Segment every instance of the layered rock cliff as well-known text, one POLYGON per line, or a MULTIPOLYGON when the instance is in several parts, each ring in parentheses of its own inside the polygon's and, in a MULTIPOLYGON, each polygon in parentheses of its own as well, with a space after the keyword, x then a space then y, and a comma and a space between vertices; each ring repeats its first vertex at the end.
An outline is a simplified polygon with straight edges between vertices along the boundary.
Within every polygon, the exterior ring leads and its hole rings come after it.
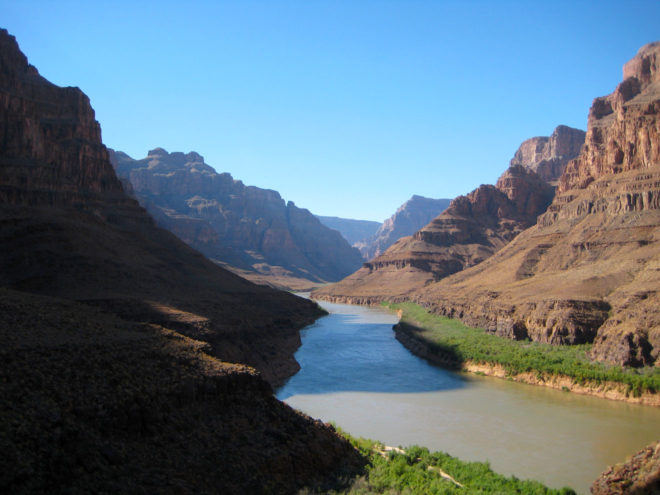
POLYGON ((419 291, 412 297, 439 313, 460 318, 469 324, 484 327, 500 335, 563 344, 594 342, 591 356, 600 360, 626 365, 648 365, 656 363, 660 347, 659 275, 660 251, 660 78, 658 71, 659 42, 642 48, 634 59, 624 66, 624 80, 610 96, 595 99, 590 114, 585 144, 579 157, 568 164, 559 182, 558 193, 546 213, 540 216, 537 223, 492 257, 478 265, 419 291))
POLYGON ((516 153, 511 165, 498 180, 496 185, 483 185, 467 195, 455 198, 446 210, 410 237, 402 238, 381 255, 365 263, 362 268, 342 281, 314 292, 314 297, 358 303, 371 303, 389 299, 403 300, 416 290, 466 268, 482 262, 503 247, 522 231, 535 223, 538 215, 544 212, 552 200, 555 189, 532 169, 541 161, 565 166, 569 159, 574 157, 579 147, 566 145, 582 132, 562 126, 555 130, 552 138, 534 138, 525 142, 516 153), (542 161, 521 150, 536 139, 547 143, 542 161), (569 147, 574 155, 557 154, 565 153, 569 147))
POLYGON ((561 125, 554 130, 550 137, 534 137, 523 142, 511 160, 510 165, 522 165, 536 172, 542 179, 551 184, 555 185, 563 173, 568 161, 576 157, 580 152, 585 140, 585 131, 561 125))
POLYGON ((427 224, 449 206, 451 199, 435 199, 414 195, 404 203, 392 216, 384 222, 372 236, 364 238, 355 244, 362 254, 364 259, 370 260, 380 255, 402 237, 409 236, 427 224))
POLYGON ((121 152, 111 153, 111 159, 119 176, 129 181, 136 196, 144 207, 155 217, 158 223, 210 258, 239 268, 251 270, 267 275, 278 270, 316 283, 339 280, 359 267, 361 262, 359 252, 349 246, 339 233, 326 227, 307 210, 296 207, 293 202, 286 203, 277 192, 243 184, 227 173, 219 174, 196 153, 168 153, 160 147, 149 152, 147 158, 136 160, 121 152))
POLYGON ((78 88, 60 88, 43 79, 20 51, 14 38, 0 29, 0 252, 0 327, 3 341, 0 419, 2 444, 0 484, 6 492, 209 492, 242 493, 267 490, 289 492, 332 476, 337 467, 360 464, 354 450, 327 428, 274 401, 269 383, 278 383, 297 369, 292 355, 299 344, 298 330, 321 314, 313 303, 266 287, 256 286, 219 267, 166 231, 156 227, 148 213, 124 193, 110 163, 87 97, 78 88), (250 363, 261 371, 261 376, 253 369, 227 362, 250 363))

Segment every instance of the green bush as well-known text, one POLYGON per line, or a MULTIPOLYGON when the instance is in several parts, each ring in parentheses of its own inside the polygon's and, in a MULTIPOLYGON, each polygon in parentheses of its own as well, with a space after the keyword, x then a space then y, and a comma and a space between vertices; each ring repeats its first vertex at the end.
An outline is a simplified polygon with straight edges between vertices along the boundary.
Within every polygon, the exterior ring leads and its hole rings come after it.
POLYGON ((502 365, 509 376, 525 372, 536 372, 538 377, 542 378, 543 374, 564 375, 573 378, 576 383, 592 383, 599 384, 604 381, 620 383, 627 386, 628 394, 637 397, 644 392, 654 393, 660 390, 660 369, 655 367, 636 369, 604 364, 592 361, 587 357, 591 344, 559 346, 528 341, 516 341, 489 334, 482 329, 468 327, 458 320, 431 314, 418 305, 411 303, 387 304, 391 309, 403 311, 399 331, 412 332, 415 337, 426 342, 434 352, 457 365, 468 360, 483 363, 502 365))
POLYGON ((461 461, 443 452, 431 452, 424 447, 412 446, 405 449, 405 453, 389 452, 386 457, 381 454, 384 446, 380 443, 362 438, 354 438, 340 430, 341 434, 350 440, 355 447, 369 460, 364 475, 354 481, 347 490, 333 493, 368 494, 382 493, 419 495, 434 494, 495 494, 570 495, 575 493, 571 488, 563 488, 559 490, 551 489, 536 481, 520 480, 514 476, 506 477, 493 472, 488 463, 461 461), (440 474, 440 470, 446 473, 463 486, 458 486, 440 474))

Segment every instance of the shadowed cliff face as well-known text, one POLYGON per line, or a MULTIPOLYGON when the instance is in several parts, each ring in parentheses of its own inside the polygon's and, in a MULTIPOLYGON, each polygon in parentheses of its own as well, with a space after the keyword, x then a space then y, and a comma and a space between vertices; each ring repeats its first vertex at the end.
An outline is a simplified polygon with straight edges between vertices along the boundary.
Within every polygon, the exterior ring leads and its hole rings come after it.
POLYGON ((105 218, 119 219, 109 208, 120 211, 127 222, 129 218, 139 223, 150 221, 143 212, 135 208, 136 203, 124 194, 121 185, 108 161, 108 154, 100 139, 101 131, 87 97, 77 88, 60 88, 45 80, 18 49, 14 38, 3 31, 0 42, 0 107, 3 117, 0 121, 1 164, 0 173, 0 201, 4 204, 31 206, 67 206, 94 213, 105 218))
POLYGON ((364 259, 370 260, 382 254, 399 239, 412 234, 427 224, 449 206, 451 199, 434 199, 413 195, 410 200, 403 204, 392 216, 383 223, 373 235, 356 243, 364 259))
POLYGON ((209 257, 236 267, 256 271, 267 276, 276 266, 294 276, 315 282, 336 281, 349 274, 360 266, 361 258, 358 251, 350 247, 339 233, 326 227, 307 210, 296 207, 292 202, 286 203, 277 192, 244 185, 227 173, 218 174, 196 153, 169 153, 158 147, 141 160, 134 160, 121 151, 110 154, 119 176, 129 181, 136 196, 158 223, 209 257))
POLYGON ((322 482, 343 466, 355 469, 361 462, 353 449, 327 428, 274 401, 268 381, 278 383, 298 369, 292 354, 300 344, 298 330, 322 313, 313 303, 282 292, 257 286, 218 267, 170 233, 155 226, 150 216, 124 192, 110 164, 88 98, 77 88, 58 88, 39 76, 5 30, 0 30, 0 319, 3 340, 0 421, 3 468, 0 483, 6 492, 168 492, 175 493, 275 491, 292 492, 303 486, 322 482), (251 364, 256 370, 226 361, 251 364))
POLYGON ((66 300, 0 289, 0 327, 2 368, 0 418, 0 485, 5 493, 295 493, 304 486, 324 485, 338 474, 348 474, 360 468, 361 460, 349 443, 338 438, 332 428, 295 411, 275 399, 269 387, 250 367, 220 362, 208 355, 209 345, 156 324, 136 324, 86 305, 66 300))
POLYGON ((364 264, 360 270, 337 284, 315 291, 314 297, 348 302, 371 303, 388 299, 404 300, 414 291, 454 273, 479 263, 491 256, 521 232, 535 223, 538 215, 544 212, 552 200, 555 189, 531 169, 542 160, 563 168, 579 149, 573 142, 582 131, 560 126, 550 138, 535 138, 524 142, 512 161, 520 162, 509 167, 498 180, 496 185, 483 185, 468 194, 454 199, 446 210, 411 236, 402 238, 382 254, 364 264), (522 153, 530 143, 542 140, 545 144, 538 154, 522 153))
POLYGON ((412 296, 437 312, 463 319, 468 324, 485 327, 502 336, 521 336, 552 343, 594 342, 592 354, 595 359, 628 365, 655 364, 660 348, 659 274, 660 252, 660 143, 658 117, 660 110, 660 84, 657 68, 660 43, 646 45, 624 69, 624 80, 610 96, 595 99, 590 112, 586 141, 580 156, 569 163, 559 182, 558 193, 546 213, 539 217, 537 225, 519 235, 514 241, 483 263, 431 286, 412 296))
POLYGON ((43 79, 20 52, 14 39, 4 31, 0 39, 0 141, 3 145, 0 157, 0 245, 4 254, 0 261, 0 283, 6 287, 81 300, 104 301, 114 307, 135 308, 148 301, 151 306, 160 304, 168 310, 151 310, 149 318, 164 320, 180 311, 208 320, 208 340, 216 341, 216 351, 223 359, 249 363, 258 366, 269 379, 281 379, 296 369, 291 354, 297 346, 298 338, 296 329, 312 321, 320 313, 308 302, 284 293, 256 286, 218 267, 165 231, 158 228, 137 202, 126 195, 108 159, 108 153, 100 140, 100 130, 86 96, 78 88, 60 88, 43 79), (231 341, 222 346, 221 341, 230 336, 231 341))

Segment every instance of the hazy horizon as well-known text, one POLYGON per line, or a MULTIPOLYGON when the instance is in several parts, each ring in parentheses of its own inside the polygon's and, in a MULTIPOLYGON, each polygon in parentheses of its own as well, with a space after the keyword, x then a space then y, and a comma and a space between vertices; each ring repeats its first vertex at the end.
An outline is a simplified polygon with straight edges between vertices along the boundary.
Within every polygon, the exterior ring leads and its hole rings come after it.
POLYGON ((434 198, 452 198, 485 183, 494 183, 524 139, 549 134, 560 124, 586 129, 587 114, 593 98, 611 93, 622 78, 622 66, 645 44, 659 39, 660 2, 510 2, 370 1, 360 2, 244 1, 176 3, 157 2, 0 1, 1 26, 15 36, 22 51, 45 78, 61 86, 78 86, 89 96, 102 130, 104 144, 140 160, 155 147, 184 152, 197 151, 217 172, 227 172, 245 184, 278 191, 284 199, 320 215, 382 222, 414 194, 434 198))

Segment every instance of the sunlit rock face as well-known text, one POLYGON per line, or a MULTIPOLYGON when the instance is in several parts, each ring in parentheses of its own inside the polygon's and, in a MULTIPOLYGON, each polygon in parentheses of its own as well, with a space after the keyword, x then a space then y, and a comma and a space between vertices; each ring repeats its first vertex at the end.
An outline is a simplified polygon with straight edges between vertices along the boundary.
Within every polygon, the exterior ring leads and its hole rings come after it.
POLYGON ((568 164, 559 181, 557 194, 546 212, 538 217, 538 222, 491 258, 476 266, 418 292, 414 297, 437 312, 461 318, 468 323, 485 327, 495 332, 507 333, 507 328, 516 328, 518 334, 540 341, 555 343, 594 342, 592 356, 596 359, 626 365, 648 365, 656 363, 660 347, 660 318, 658 290, 660 285, 660 143, 658 114, 660 110, 660 83, 657 69, 660 44, 652 43, 644 47, 624 68, 624 80, 611 95, 595 99, 590 111, 585 143, 579 156, 568 164))
POLYGON ((535 137, 523 142, 510 162, 511 165, 521 165, 534 171, 544 180, 549 183, 555 184, 563 173, 568 161, 578 156, 585 141, 585 132, 581 130, 562 125, 557 127, 550 137, 535 137))
POLYGON ((592 483, 591 490, 592 495, 624 495, 628 494, 645 495, 660 493, 660 442, 656 441, 630 457, 626 461, 608 468, 592 483))
POLYGON ((466 195, 455 198, 444 211, 412 235, 400 239, 383 253, 365 263, 361 269, 339 283, 314 292, 315 297, 348 302, 376 302, 388 299, 404 299, 420 288, 485 260, 503 247, 525 229, 535 224, 538 216, 546 210, 554 195, 554 187, 534 170, 545 166, 563 169, 570 159, 576 156, 581 146, 580 139, 584 132, 560 125, 550 137, 533 138, 524 142, 515 154, 510 166, 500 177, 495 185, 483 185, 466 195))

